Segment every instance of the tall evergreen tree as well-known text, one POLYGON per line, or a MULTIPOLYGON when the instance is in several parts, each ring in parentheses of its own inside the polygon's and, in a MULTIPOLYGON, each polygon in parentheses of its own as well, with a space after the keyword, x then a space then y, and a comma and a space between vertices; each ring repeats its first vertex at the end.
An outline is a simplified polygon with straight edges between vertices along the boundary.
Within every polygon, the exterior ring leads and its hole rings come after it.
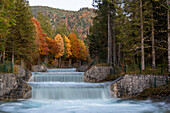
POLYGON ((16 15, 16 19, 15 17, 16 24, 9 27, 10 34, 7 36, 9 37, 7 41, 6 48, 8 52, 12 54, 12 60, 14 63, 14 55, 16 55, 18 57, 23 59, 27 62, 31 62, 32 56, 31 58, 31 54, 34 50, 34 39, 35 41, 34 32, 34 26, 32 20, 31 22, 32 14, 29 9, 29 5, 27 0, 18 0, 14 2, 15 7, 14 10, 13 15, 16 15))
MULTIPOLYGON (((93 25, 90 29, 90 32, 88 37, 89 45, 89 51, 91 55, 92 58, 97 57, 105 61, 107 57, 107 63, 108 65, 112 65, 112 56, 113 58, 112 50, 112 46, 113 30, 113 26, 112 21, 114 13, 115 15, 114 9, 114 5, 109 2, 106 0, 97 0, 92 2, 95 2, 93 3, 98 9, 96 11, 97 15, 93 20, 93 25)), ((113 51, 116 52, 114 49, 113 51)), ((116 55, 115 56, 116 58, 116 55)))
POLYGON ((9 29, 8 29, 10 26, 15 24, 15 15, 12 15, 13 10, 15 6, 14 5, 14 0, 1 0, 0 3, 0 62, 2 59, 2 57, 4 62, 5 58, 5 45, 7 41, 8 36, 7 38, 7 36, 9 33, 9 29))
POLYGON ((38 21, 39 21, 42 28, 43 32, 47 34, 47 36, 52 37, 54 37, 53 32, 51 25, 50 20, 48 16, 49 15, 43 15, 42 12, 39 11, 37 17, 38 21))

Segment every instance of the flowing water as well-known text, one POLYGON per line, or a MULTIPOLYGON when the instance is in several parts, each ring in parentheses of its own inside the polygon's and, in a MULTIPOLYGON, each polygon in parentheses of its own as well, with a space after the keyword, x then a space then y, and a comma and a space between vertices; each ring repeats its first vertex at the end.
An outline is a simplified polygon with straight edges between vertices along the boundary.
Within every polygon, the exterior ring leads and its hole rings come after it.
POLYGON ((127 100, 115 98, 111 97, 109 87, 109 83, 87 83, 83 82, 83 73, 79 72, 75 72, 75 68, 71 69, 48 69, 48 72, 45 73, 35 72, 28 82, 28 84, 32 86, 32 98, 27 100, 7 101, 0 101, 0 113, 170 113, 170 105, 166 104, 163 102, 152 103, 151 101, 143 101, 127 100))

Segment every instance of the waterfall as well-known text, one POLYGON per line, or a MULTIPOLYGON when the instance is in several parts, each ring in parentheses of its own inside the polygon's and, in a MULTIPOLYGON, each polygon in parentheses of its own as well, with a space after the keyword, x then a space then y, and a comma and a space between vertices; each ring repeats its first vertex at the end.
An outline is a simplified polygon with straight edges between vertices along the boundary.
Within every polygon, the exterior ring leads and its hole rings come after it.
POLYGON ((83 73, 81 72, 48 72, 46 73, 33 73, 33 75, 30 79, 29 82, 51 82, 49 81, 53 82, 57 81, 64 82, 83 82, 83 73))
POLYGON ((44 100, 48 99, 57 100, 73 100, 92 99, 109 99, 111 98, 110 94, 109 83, 89 83, 83 82, 83 72, 75 72, 76 69, 72 68, 74 69, 48 69, 49 72, 45 72, 41 73, 42 72, 37 72, 33 73, 33 75, 30 79, 28 83, 29 84, 32 86, 32 99, 44 100))

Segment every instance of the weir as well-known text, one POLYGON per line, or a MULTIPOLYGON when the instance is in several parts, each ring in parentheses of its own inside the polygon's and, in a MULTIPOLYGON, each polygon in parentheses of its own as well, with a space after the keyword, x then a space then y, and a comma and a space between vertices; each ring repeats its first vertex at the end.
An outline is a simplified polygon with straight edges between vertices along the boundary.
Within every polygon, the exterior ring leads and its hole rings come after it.
POLYGON ((56 81, 63 82, 83 82, 83 73, 81 72, 48 72, 46 73, 33 73, 33 75, 30 79, 29 82, 56 82, 54 81, 58 82, 56 81))
MULTIPOLYGON (((112 82, 100 83, 91 83, 83 82, 83 79, 75 81, 75 77, 83 78, 83 73, 75 72, 75 69, 69 69, 69 71, 66 69, 62 70, 58 70, 52 69, 52 71, 43 73, 35 72, 27 84, 32 85, 32 98, 25 100, 10 101, 4 102, 6 101, 0 101, 0 113, 37 113, 93 113, 114 113, 112 112, 121 113, 169 113, 170 109, 169 104, 165 104, 161 102, 154 103, 148 100, 146 101, 141 101, 126 99, 115 98, 111 98, 110 93, 110 87, 114 89, 114 91, 119 92, 114 87, 109 85, 116 84, 121 80, 123 76, 112 82), (61 79, 62 76, 69 79, 69 81, 65 79, 65 80, 61 79)), ((17 78, 24 82, 21 78, 17 78)), ((117 84, 120 86, 122 83, 117 84)), ((128 90, 124 90, 127 92, 128 90)))
POLYGON ((28 83, 28 84, 32 86, 32 99, 44 100, 48 99, 57 100, 73 100, 92 99, 110 99, 111 97, 109 86, 109 83, 89 83, 83 82, 83 72, 76 72, 76 69, 72 68, 73 69, 46 69, 50 72, 37 72, 33 73, 33 75, 30 79, 28 83))

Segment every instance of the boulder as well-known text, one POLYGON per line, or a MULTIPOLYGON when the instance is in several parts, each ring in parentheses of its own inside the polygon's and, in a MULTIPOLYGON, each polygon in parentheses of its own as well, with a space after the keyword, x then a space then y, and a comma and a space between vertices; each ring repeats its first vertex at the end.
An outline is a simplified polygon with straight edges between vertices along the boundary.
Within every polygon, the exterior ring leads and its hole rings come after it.
POLYGON ((87 82, 97 82, 105 80, 108 76, 109 74, 110 76, 110 71, 112 68, 113 67, 103 66, 93 66, 93 67, 89 69, 89 70, 84 73, 84 81, 87 82))
POLYGON ((26 93, 31 90, 31 87, 20 79, 23 79, 27 77, 18 77, 15 75, 11 73, 2 73, 4 74, 0 74, 0 100, 14 100, 23 98, 26 93))
POLYGON ((15 66, 16 68, 14 71, 15 74, 19 77, 25 80, 25 81, 29 81, 28 80, 32 75, 31 71, 30 71, 26 69, 21 66, 15 66))
POLYGON ((35 72, 46 72, 47 71, 46 67, 45 67, 42 65, 35 65, 33 66, 32 67, 32 71, 35 72))

